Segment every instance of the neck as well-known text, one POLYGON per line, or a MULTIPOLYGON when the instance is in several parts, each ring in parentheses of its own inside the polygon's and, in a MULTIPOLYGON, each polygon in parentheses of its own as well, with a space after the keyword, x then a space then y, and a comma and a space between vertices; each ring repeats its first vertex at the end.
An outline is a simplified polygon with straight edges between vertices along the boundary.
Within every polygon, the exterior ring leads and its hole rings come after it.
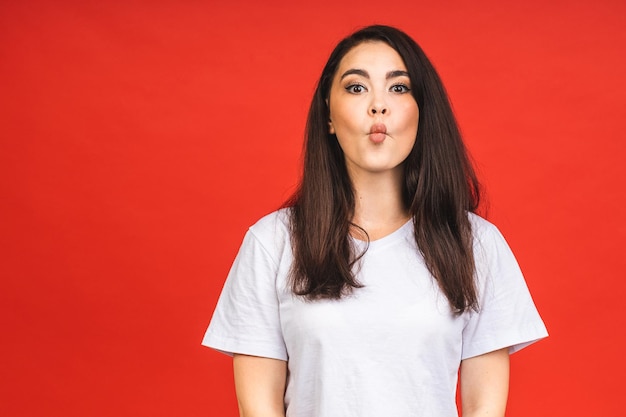
MULTIPOLYGON (((399 169, 382 174, 362 173, 358 175, 350 175, 355 194, 355 211, 352 221, 366 231, 371 240, 376 240, 396 230, 408 221, 410 217, 408 210, 404 205, 402 199, 402 186, 403 172, 399 169)), ((356 232, 356 237, 360 238, 356 232)))

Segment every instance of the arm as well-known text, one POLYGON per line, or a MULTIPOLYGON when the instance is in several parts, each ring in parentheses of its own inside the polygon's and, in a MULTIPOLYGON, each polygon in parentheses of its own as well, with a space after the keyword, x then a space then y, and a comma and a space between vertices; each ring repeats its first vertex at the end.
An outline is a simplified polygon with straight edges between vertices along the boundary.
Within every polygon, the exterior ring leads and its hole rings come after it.
POLYGON ((286 386, 287 362, 280 360, 239 354, 235 354, 233 360, 236 395, 239 405, 240 417, 285 417, 284 396, 286 386))
POLYGON ((461 361, 461 393, 462 413, 463 417, 504 417, 508 393, 509 377, 509 357, 508 348, 498 350, 461 361))

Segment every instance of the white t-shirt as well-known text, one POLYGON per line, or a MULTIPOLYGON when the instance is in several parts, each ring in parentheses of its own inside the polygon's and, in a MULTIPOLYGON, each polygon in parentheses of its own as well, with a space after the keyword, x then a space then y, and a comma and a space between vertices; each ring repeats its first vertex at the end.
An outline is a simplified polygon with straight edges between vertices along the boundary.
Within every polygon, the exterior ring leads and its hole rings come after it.
POLYGON ((548 335, 546 329, 535 307, 515 258, 499 231, 489 222, 471 213, 479 294, 480 311, 454 315, 445 297, 426 268, 414 241, 411 221, 389 235, 371 242, 361 262, 358 279, 364 286, 342 300, 306 301, 292 294, 287 279, 293 258, 288 229, 288 211, 280 210, 263 218, 249 229, 227 279, 202 344, 229 354, 238 353, 278 359, 288 361, 288 376, 285 403, 287 417, 449 417, 458 415, 455 400, 458 370, 461 360, 506 347, 512 353, 548 335))

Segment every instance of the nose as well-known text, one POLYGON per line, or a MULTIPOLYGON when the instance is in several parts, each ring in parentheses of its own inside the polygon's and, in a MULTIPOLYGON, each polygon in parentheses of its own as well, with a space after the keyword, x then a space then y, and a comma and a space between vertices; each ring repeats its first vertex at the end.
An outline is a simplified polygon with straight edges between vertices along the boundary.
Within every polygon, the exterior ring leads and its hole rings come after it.
POLYGON ((387 110, 385 106, 373 106, 370 108, 370 112, 372 115, 381 114, 383 115, 387 113, 387 110))
POLYGON ((372 96, 372 101, 370 104, 370 110, 369 108, 370 115, 383 115, 387 113, 388 109, 385 101, 384 98, 377 94, 372 96))

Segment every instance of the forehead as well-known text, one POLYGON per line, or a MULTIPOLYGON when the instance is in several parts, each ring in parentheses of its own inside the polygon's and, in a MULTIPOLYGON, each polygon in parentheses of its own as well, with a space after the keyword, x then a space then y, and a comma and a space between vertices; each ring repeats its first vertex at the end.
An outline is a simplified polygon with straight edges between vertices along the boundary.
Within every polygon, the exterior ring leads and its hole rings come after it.
POLYGON ((345 71, 352 68, 357 68, 366 70, 371 69, 380 68, 385 71, 394 70, 402 70, 406 71, 406 67, 400 55, 391 47, 387 43, 379 41, 367 41, 357 45, 348 51, 340 61, 337 72, 339 76, 345 71))

